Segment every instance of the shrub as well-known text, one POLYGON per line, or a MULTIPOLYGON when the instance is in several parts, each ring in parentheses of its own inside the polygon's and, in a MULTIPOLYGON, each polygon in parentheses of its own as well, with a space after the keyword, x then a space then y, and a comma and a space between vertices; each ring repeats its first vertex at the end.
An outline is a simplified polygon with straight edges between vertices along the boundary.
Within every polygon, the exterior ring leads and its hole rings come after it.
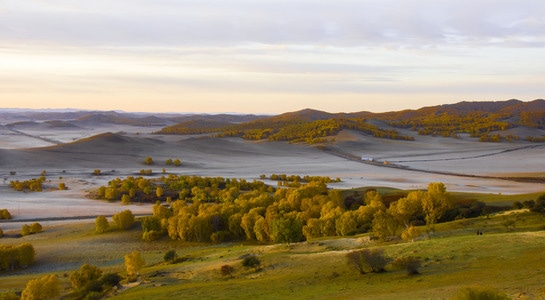
POLYGON ((22 236, 26 236, 30 234, 31 232, 30 226, 26 224, 24 224, 21 229, 21 234, 22 236))
POLYGON ((228 265, 223 265, 220 270, 222 276, 228 276, 232 277, 232 273, 234 272, 234 268, 232 266, 228 265))
POLYGON ((11 219, 12 217, 10 213, 7 209, 1 209, 0 212, 0 219, 11 219))
POLYGON ((451 300, 472 300, 476 299, 483 300, 508 300, 509 298, 508 296, 501 292, 492 288, 480 287, 466 287, 459 290, 451 300))
POLYGON ((41 224, 36 222, 37 223, 32 223, 30 226, 30 233, 38 233, 42 231, 42 229, 43 229, 41 224))
POLYGON ((418 270, 421 265, 421 261, 417 258, 412 256, 404 256, 406 257, 401 257, 394 260, 393 265, 401 269, 406 269, 408 275, 414 275, 419 274, 418 270))
POLYGON ((251 267, 255 269, 256 271, 260 269, 261 265, 261 262, 257 256, 253 255, 249 255, 244 258, 242 264, 245 267, 249 268, 251 267))
POLYGON ((169 250, 171 251, 166 252, 163 258, 165 262, 172 262, 176 260, 177 258, 177 254, 175 250, 169 250))
POLYGON ((106 273, 108 274, 104 274, 101 278, 100 281, 102 284, 102 285, 110 287, 116 286, 120 283, 121 279, 122 279, 120 275, 116 273, 106 273))
POLYGON ((96 217, 95 224, 95 232, 98 233, 104 233, 108 231, 109 229, 109 224, 107 218, 104 216, 100 215, 96 217))
POLYGON ((85 287, 91 283, 98 280, 102 275, 102 270, 95 266, 86 263, 80 267, 80 269, 75 271, 70 274, 69 278, 72 285, 75 289, 81 288, 85 287))
POLYGON ((349 266, 353 267, 361 273, 359 274, 373 273, 377 273, 384 272, 387 264, 389 263, 390 259, 384 255, 384 250, 380 249, 362 249, 347 253, 347 258, 349 266))
POLYGON ((112 218, 117 227, 118 228, 122 230, 126 230, 132 227, 135 222, 135 218, 131 211, 129 210, 124 210, 124 211, 114 214, 112 218))

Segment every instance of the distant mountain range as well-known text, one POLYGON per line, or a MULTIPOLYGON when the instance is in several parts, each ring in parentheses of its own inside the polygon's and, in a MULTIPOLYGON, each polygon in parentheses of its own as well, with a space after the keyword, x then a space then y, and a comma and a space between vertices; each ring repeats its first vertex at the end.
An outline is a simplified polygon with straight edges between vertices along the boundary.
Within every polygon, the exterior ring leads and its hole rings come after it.
POLYGON ((56 127, 69 127, 81 125, 89 125, 94 123, 162 127, 158 134, 212 134, 217 137, 238 136, 247 139, 264 139, 315 143, 327 141, 327 137, 333 136, 343 129, 354 129, 379 137, 411 140, 413 137, 399 133, 396 129, 408 129, 421 135, 438 135, 446 137, 455 137, 464 132, 483 141, 498 141, 525 138, 534 141, 545 141, 545 137, 540 135, 531 137, 516 137, 501 133, 516 127, 524 127, 545 130, 545 100, 540 99, 528 102, 513 99, 505 101, 471 102, 461 102, 454 104, 431 106, 413 110, 406 110, 381 113, 374 113, 365 111, 349 113, 330 113, 318 110, 308 109, 273 116, 259 115, 224 114, 180 114, 130 113, 115 111, 36 110, 10 109, 0 109, 0 121, 5 125, 12 126, 19 121, 30 121, 45 122, 56 127))

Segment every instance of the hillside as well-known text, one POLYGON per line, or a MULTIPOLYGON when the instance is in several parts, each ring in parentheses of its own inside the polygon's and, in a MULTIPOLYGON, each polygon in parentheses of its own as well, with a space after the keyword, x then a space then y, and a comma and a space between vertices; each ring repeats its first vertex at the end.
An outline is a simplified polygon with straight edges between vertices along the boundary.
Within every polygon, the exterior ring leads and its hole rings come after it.
POLYGON ((184 122, 164 128, 157 133, 164 134, 195 134, 210 133, 217 137, 236 136, 252 140, 266 139, 298 142, 319 143, 328 141, 330 137, 335 136, 342 129, 354 129, 383 138, 413 140, 412 136, 400 134, 397 129, 409 129, 416 132, 420 135, 430 135, 456 138, 461 134, 465 133, 486 142, 494 142, 524 140, 535 142, 541 142, 545 141, 545 116, 545 100, 536 100, 529 102, 525 102, 518 100, 491 102, 462 102, 455 104, 426 107, 416 110, 408 110, 384 113, 357 112, 353 113, 330 113, 309 109, 254 120, 238 124, 214 121, 184 122), (523 136, 501 133, 507 130, 518 127, 533 128, 540 130, 534 135, 523 136), (373 124, 384 124, 377 126, 373 124))

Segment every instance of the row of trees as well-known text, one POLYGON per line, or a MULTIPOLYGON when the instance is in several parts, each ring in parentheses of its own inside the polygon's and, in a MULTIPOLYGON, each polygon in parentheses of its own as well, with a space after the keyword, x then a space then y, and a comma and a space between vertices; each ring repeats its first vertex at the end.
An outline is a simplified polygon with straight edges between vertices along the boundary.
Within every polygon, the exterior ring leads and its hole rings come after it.
MULTIPOLYGON (((117 229, 124 230, 130 229, 135 223, 135 217, 130 210, 124 210, 124 211, 114 214, 112 218, 115 226, 117 229)), ((95 220, 95 231, 98 233, 104 233, 110 230, 110 224, 105 216, 99 215, 95 220)))
POLYGON ((292 118, 290 119, 273 119, 252 121, 240 124, 224 126, 222 123, 219 127, 188 126, 185 124, 180 124, 163 128, 159 133, 166 134, 193 134, 212 133, 214 137, 239 137, 250 140, 258 140, 267 139, 273 141, 303 142, 311 144, 326 142, 328 136, 333 136, 343 129, 352 129, 367 133, 380 138, 413 140, 413 137, 400 135, 396 130, 383 129, 369 123, 363 118, 333 118, 325 120, 306 120, 298 118, 292 118))
POLYGON ((19 191, 25 191, 38 192, 43 190, 43 184, 45 181, 45 176, 40 176, 42 177, 21 181, 18 180, 10 181, 10 185, 14 190, 19 191))
POLYGON ((372 231, 375 237, 382 239, 400 236, 410 241, 420 234, 414 225, 426 224, 431 226, 443 218, 448 211, 454 207, 453 202, 442 183, 431 183, 426 191, 415 191, 387 206, 380 195, 374 191, 368 191, 360 203, 347 207, 341 190, 329 190, 324 181, 311 181, 298 187, 290 188, 281 188, 271 191, 268 187, 244 192, 227 186, 214 192, 222 201, 206 201, 211 199, 208 194, 202 195, 194 191, 204 191, 194 187, 181 200, 177 200, 166 206, 158 202, 153 207, 153 215, 141 219, 144 240, 153 240, 167 234, 172 239, 202 242, 218 242, 243 239, 256 241, 289 243, 326 236, 343 236, 372 231))
POLYGON ((28 243, 24 243, 16 246, 10 245, 0 245, 0 270, 13 270, 19 268, 23 268, 28 266, 34 262, 35 256, 35 252, 34 247, 28 243))

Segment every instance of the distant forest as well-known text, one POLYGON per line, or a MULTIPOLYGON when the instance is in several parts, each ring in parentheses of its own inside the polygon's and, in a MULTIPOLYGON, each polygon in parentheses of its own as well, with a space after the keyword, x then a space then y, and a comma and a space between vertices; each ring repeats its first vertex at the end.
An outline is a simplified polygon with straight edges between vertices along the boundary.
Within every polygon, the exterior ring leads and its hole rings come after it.
POLYGON ((413 136, 400 134, 395 128, 412 130, 420 135, 426 135, 458 138, 460 134, 467 134, 484 142, 491 142, 514 141, 523 139, 532 142, 545 142, 545 135, 537 136, 518 136, 511 133, 503 134, 501 132, 518 127, 545 129, 545 100, 536 100, 529 102, 524 102, 517 100, 495 102, 461 102, 456 104, 427 107, 416 110, 408 110, 384 113, 372 113, 368 112, 332 114, 310 109, 238 123, 197 119, 185 121, 164 128, 157 133, 164 134, 208 134, 212 137, 239 137, 250 140, 257 140, 266 139, 274 141, 304 142, 309 144, 326 142, 333 139, 336 134, 343 129, 350 129, 360 131, 379 138, 414 140, 413 136), (381 127, 370 123, 381 124, 381 127))

